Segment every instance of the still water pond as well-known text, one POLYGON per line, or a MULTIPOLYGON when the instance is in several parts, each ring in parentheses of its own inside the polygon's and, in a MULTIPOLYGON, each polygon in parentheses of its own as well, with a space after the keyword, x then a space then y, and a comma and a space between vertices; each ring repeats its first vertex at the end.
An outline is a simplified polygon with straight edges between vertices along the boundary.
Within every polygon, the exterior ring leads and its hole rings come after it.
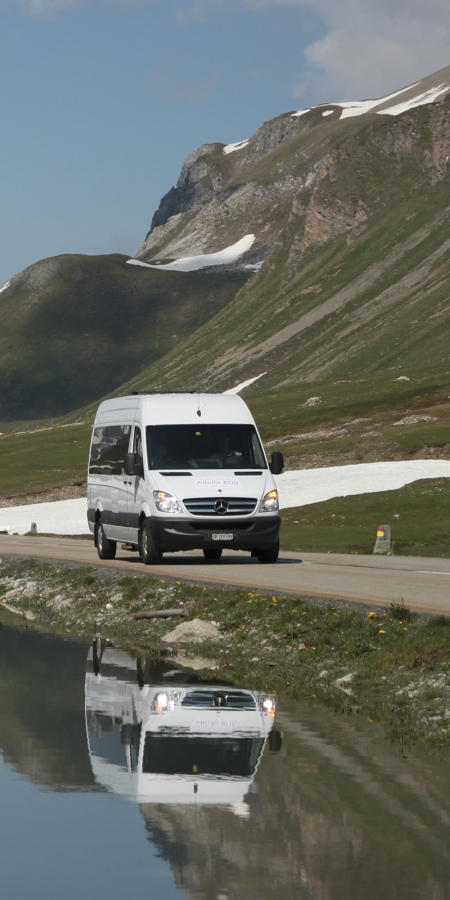
POLYGON ((274 718, 272 696, 253 691, 251 683, 237 686, 200 682, 194 673, 129 657, 122 651, 15 628, 4 623, 0 635, 0 898, 7 900, 114 900, 141 898, 215 900, 312 900, 447 900, 450 896, 450 762, 413 754, 404 759, 367 721, 337 716, 279 698, 274 718))

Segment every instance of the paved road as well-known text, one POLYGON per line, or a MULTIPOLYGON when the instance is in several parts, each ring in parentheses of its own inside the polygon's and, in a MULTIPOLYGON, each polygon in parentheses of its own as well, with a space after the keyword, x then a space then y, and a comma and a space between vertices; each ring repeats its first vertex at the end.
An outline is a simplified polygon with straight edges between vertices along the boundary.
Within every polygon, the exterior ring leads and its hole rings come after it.
POLYGON ((262 565, 246 554, 228 553, 217 563, 206 563, 200 553, 168 554, 161 565, 144 567, 135 554, 118 549, 117 559, 112 562, 98 560, 93 541, 68 538, 0 536, 0 555, 7 554, 78 562, 98 566, 112 566, 128 572, 137 572, 225 586, 234 586, 300 595, 318 596, 381 605, 402 599, 412 609, 425 612, 450 614, 450 559, 410 557, 359 556, 316 553, 283 553, 276 565, 262 565))

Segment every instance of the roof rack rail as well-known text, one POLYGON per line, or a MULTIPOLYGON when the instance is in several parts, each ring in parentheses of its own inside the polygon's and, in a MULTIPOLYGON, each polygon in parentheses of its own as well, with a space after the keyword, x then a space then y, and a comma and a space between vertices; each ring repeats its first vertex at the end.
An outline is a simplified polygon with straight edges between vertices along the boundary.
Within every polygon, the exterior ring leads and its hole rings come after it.
POLYGON ((122 396, 135 396, 133 395, 147 396, 163 394, 198 394, 207 393, 204 391, 194 390, 174 390, 136 391, 132 391, 122 396))

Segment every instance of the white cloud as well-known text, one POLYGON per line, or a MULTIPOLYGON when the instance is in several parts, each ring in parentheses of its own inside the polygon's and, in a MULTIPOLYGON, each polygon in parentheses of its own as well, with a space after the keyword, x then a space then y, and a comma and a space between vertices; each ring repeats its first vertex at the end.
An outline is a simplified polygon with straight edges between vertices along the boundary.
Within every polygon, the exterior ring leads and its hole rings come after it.
POLYGON ((158 0, 0 0, 0 4, 9 2, 21 7, 26 13, 36 16, 46 16, 81 5, 96 2, 104 5, 109 4, 129 8, 137 5, 140 3, 151 3, 158 2, 158 0))
MULTIPOLYGON (((285 7, 299 11, 299 29, 305 29, 312 16, 322 22, 324 33, 320 39, 311 42, 304 52, 304 65, 293 88, 293 94, 298 97, 308 94, 308 103, 381 96, 450 64, 450 3, 446 0, 188 0, 174 0, 173 19, 180 24, 196 24, 220 9, 236 19, 244 8, 261 16, 262 11, 285 7)), ((22 6, 27 12, 37 15, 53 13, 83 3, 94 2, 119 6, 150 5, 165 0, 9 0, 22 6)), ((210 84, 193 85, 186 82, 178 86, 177 97, 200 104, 210 84)))
POLYGON ((179 24, 188 24, 197 21, 203 21, 204 17, 205 8, 202 3, 196 3, 186 9, 187 8, 176 10, 175 17, 179 24))
POLYGON ((201 105, 205 100, 208 93, 217 82, 221 80, 221 73, 219 69, 208 73, 207 72, 201 82, 194 83, 186 80, 178 83, 171 97, 173 101, 189 102, 201 105))
POLYGON ((294 95, 300 97, 307 92, 314 102, 382 96, 450 64, 450 3, 446 0, 195 0, 185 13, 180 12, 180 21, 194 20, 219 8, 228 10, 231 15, 237 15, 243 7, 260 14, 264 10, 284 7, 299 10, 299 27, 304 31, 311 14, 322 22, 325 34, 306 48, 305 55, 306 68, 293 88, 294 95))
POLYGON ((317 102, 380 96, 450 64, 450 4, 446 0, 343 0, 248 0, 243 0, 247 7, 256 11, 273 7, 296 7, 303 12, 315 13, 323 22, 326 32, 324 36, 310 45, 304 53, 310 69, 294 88, 294 93, 299 97, 307 90, 313 93, 317 102))
POLYGON ((19 4, 30 14, 40 16, 55 12, 72 7, 78 4, 79 0, 19 0, 19 4))
POLYGON ((311 66, 319 75, 319 84, 331 99, 345 99, 346 94, 351 98, 356 93, 357 97, 377 96, 416 80, 450 63, 450 6, 435 2, 436 16, 429 4, 411 3, 407 11, 400 5, 386 8, 384 3, 373 0, 362 0, 357 14, 353 0, 341 0, 340 9, 344 14, 345 26, 333 12, 328 19, 329 30, 324 38, 312 44, 308 49, 306 55, 311 66), (336 90, 345 92, 341 98, 335 94, 336 90))

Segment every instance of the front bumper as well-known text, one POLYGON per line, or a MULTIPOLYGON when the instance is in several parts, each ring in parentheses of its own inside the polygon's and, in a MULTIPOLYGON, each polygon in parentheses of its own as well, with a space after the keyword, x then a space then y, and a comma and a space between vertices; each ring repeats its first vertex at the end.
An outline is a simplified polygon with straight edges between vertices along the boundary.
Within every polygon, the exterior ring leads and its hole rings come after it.
POLYGON ((277 540, 281 523, 280 515, 261 515, 246 519, 240 518, 214 519, 196 518, 196 521, 172 517, 152 517, 147 520, 155 544, 162 552, 195 549, 207 549, 223 547, 251 551, 273 547, 277 540), (233 535, 231 540, 214 539, 213 535, 233 535))

